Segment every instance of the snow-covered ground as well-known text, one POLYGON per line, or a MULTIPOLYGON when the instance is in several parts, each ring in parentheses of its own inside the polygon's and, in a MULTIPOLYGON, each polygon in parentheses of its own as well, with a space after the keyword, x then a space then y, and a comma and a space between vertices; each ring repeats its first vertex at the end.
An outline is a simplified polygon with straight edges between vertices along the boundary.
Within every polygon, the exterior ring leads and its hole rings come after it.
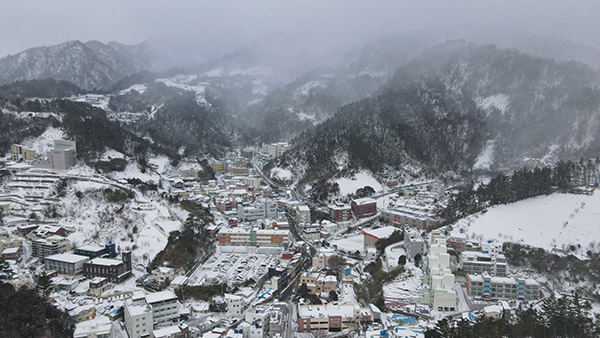
POLYGON ((38 137, 25 139, 22 144, 34 150, 38 156, 44 156, 47 151, 51 150, 54 146, 53 141, 58 140, 65 139, 66 136, 64 131, 60 129, 50 126, 38 137))
POLYGON ((490 108, 497 108, 502 113, 506 112, 509 105, 510 101, 508 96, 503 94, 496 94, 484 98, 480 98, 477 103, 482 108, 489 111, 490 108))
POLYGON ((344 237, 339 239, 334 240, 330 242, 331 246, 337 245, 338 250, 342 250, 348 252, 353 252, 357 251, 364 252, 364 236, 361 231, 361 233, 344 237))
POLYGON ((484 148, 478 157, 473 167, 474 170, 489 169, 492 163, 493 163, 494 147, 494 141, 488 141, 485 146, 484 148))
POLYGON ((388 300, 394 300, 398 301, 415 299, 423 297, 425 285, 423 283, 423 273, 421 269, 416 267, 413 263, 407 262, 405 266, 405 271, 401 274, 392 282, 383 286, 384 297, 388 300))
POLYGON ((347 178, 343 177, 336 180, 339 186, 340 191, 340 195, 344 196, 355 193, 359 189, 368 186, 372 187, 376 192, 382 190, 382 186, 373 176, 370 172, 366 171, 360 171, 352 178, 347 178))
POLYGON ((292 172, 289 170, 277 167, 272 169, 270 174, 271 178, 276 178, 284 180, 291 180, 293 176, 292 172))
POLYGON ((580 246, 583 251, 590 249, 597 252, 600 248, 600 202, 600 192, 596 191, 591 195, 581 195, 557 193, 547 196, 542 196, 521 201, 507 205, 500 205, 489 208, 486 213, 469 216, 456 224, 454 231, 465 232, 469 240, 497 240, 501 242, 514 242, 527 244, 549 250, 554 248, 563 249, 568 249, 570 245, 580 246))

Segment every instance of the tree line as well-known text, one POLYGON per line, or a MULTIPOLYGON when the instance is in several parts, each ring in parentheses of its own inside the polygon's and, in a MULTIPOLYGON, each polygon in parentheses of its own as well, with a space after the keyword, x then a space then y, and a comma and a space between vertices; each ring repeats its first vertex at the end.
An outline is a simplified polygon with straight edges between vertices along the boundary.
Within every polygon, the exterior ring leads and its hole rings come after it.
POLYGON ((546 298, 538 309, 532 307, 517 310, 513 316, 506 314, 501 319, 483 318, 474 323, 468 321, 464 319, 454 321, 447 319, 443 319, 438 322, 435 328, 430 329, 425 332, 425 338, 466 338, 495 337, 524 338, 575 337, 579 338, 596 337, 600 334, 600 319, 597 315, 594 319, 588 315, 591 309, 589 302, 583 301, 576 295, 558 298, 552 297, 546 298))
POLYGON ((586 161, 582 160, 577 162, 570 161, 566 162, 562 161, 551 167, 535 168, 531 169, 525 168, 514 171, 512 175, 499 174, 491 179, 489 183, 480 185, 475 189, 473 182, 460 189, 459 193, 452 197, 447 206, 442 212, 442 218, 448 223, 452 223, 461 218, 481 211, 490 206, 511 203, 536 196, 545 195, 557 190, 566 191, 576 186, 595 184, 598 173, 599 159, 586 161))

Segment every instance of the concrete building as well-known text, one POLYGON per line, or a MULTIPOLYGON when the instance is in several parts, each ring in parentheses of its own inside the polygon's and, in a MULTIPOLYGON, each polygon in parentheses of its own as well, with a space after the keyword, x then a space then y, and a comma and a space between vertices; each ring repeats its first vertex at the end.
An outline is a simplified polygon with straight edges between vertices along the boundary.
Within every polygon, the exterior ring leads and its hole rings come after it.
POLYGON ((351 209, 354 215, 358 219, 365 218, 373 216, 377 214, 377 207, 376 200, 369 198, 362 198, 360 199, 352 200, 351 205, 351 209))
POLYGON ((237 316, 241 315, 244 311, 244 300, 241 296, 233 294, 225 294, 224 297, 225 301, 227 305, 227 314, 237 316))
POLYGON ((96 277, 91 280, 90 279, 88 293, 93 296, 98 296, 100 295, 111 287, 109 283, 108 284, 108 279, 103 277, 96 277))
POLYGON ((455 232, 457 233, 452 233, 449 237, 447 243, 448 248, 452 249, 452 250, 460 252, 465 251, 466 247, 467 239, 466 235, 467 234, 455 232))
POLYGON ((237 228, 220 229, 218 233, 218 245, 223 246, 236 246, 281 247, 286 247, 289 242, 289 230, 280 230, 246 229, 237 227, 237 228))
POLYGON ((311 218, 310 209, 307 205, 299 205, 295 207, 296 217, 296 222, 299 223, 309 223, 311 222, 311 218))
POLYGON ((335 302, 324 305, 298 305, 298 331, 314 333, 318 335, 323 335, 332 332, 339 332, 343 330, 358 328, 360 321, 360 309, 357 305, 335 302))
POLYGON ((482 252, 470 251, 465 251, 460 254, 459 259, 459 263, 463 271, 467 274, 479 274, 486 272, 494 276, 506 276, 507 272, 507 265, 506 258, 501 251, 501 248, 493 243, 484 243, 481 248, 482 252))
POLYGON ((439 231, 433 231, 431 235, 430 250, 428 257, 428 270, 430 283, 432 310, 441 312, 452 311, 456 311, 458 304, 458 296, 454 286, 455 278, 450 269, 450 258, 447 252, 446 241, 446 237, 439 231))
POLYGON ((97 257, 85 263, 84 262, 83 271, 85 278, 103 277, 114 283, 120 283, 130 277, 132 268, 131 263, 131 251, 124 251, 122 254, 122 260, 97 257))
POLYGON ((91 258, 103 257, 112 258, 116 257, 117 253, 116 254, 115 243, 110 242, 103 247, 102 246, 90 245, 86 245, 73 249, 73 252, 78 255, 87 256, 91 258))
POLYGON ((76 338, 109 338, 111 335, 112 323, 108 317, 101 315, 93 319, 81 322, 75 324, 75 331, 73 337, 76 338))
POLYGON ((44 258, 44 262, 46 270, 52 271, 56 271, 60 274, 71 275, 82 274, 84 267, 84 263, 88 261, 89 257, 77 255, 70 253, 62 253, 59 254, 48 256, 44 258))
POLYGON ((404 246, 407 253, 407 259, 413 260, 415 256, 419 254, 423 256, 425 253, 426 248, 425 241, 422 237, 418 229, 416 228, 405 227, 403 230, 404 234, 404 246))
POLYGON ((370 229, 363 231, 364 243, 364 249, 366 252, 368 248, 376 248, 376 244, 378 240, 390 237, 395 231, 400 231, 402 230, 392 226, 388 226, 380 228, 374 229, 370 229))
POLYGON ((383 222, 400 227, 414 227, 421 231, 428 231, 434 228, 438 224, 438 220, 434 214, 423 208, 422 209, 417 206, 413 206, 409 207, 392 209, 382 209, 380 218, 383 222))
POLYGON ((63 253, 70 251, 70 242, 64 237, 56 235, 45 238, 37 238, 31 240, 32 252, 32 256, 36 257, 43 258, 47 256, 63 253))
POLYGON ((145 301, 145 297, 142 293, 136 292, 131 299, 126 300, 124 303, 124 315, 125 325, 129 338, 151 337, 154 323, 152 309, 145 301))
POLYGON ((158 285, 167 285, 172 281, 175 276, 175 269, 168 267, 159 267, 151 271, 150 278, 150 280, 154 283, 158 285))
POLYGON ((178 323, 179 315, 179 304, 178 299, 174 292, 167 290, 146 295, 145 298, 146 303, 152 308, 152 313, 155 326, 159 327, 164 326, 168 326, 174 323, 178 323))
POLYGON ((536 280, 531 278, 511 277, 494 277, 487 273, 481 274, 467 274, 467 293, 472 297, 487 299, 509 299, 533 301, 539 299, 540 295, 539 288, 539 284, 536 280))
POLYGON ((47 152, 47 163, 45 163, 49 168, 61 170, 65 170, 71 168, 76 162, 76 155, 75 151, 71 149, 67 150, 60 150, 54 149, 47 152))
POLYGON ((25 162, 31 161, 35 159, 36 155, 35 151, 23 145, 15 144, 14 143, 11 147, 11 159, 14 161, 27 161, 25 162))
POLYGON ((337 203, 339 204, 335 204, 329 205, 329 213, 332 220, 336 222, 346 222, 352 219, 352 211, 351 206, 350 206, 346 204, 337 203))
POLYGON ((276 218, 277 212, 277 204, 269 200, 260 200, 251 205, 243 206, 238 204, 237 214, 237 218, 241 221, 255 221, 261 219, 272 219, 276 218))

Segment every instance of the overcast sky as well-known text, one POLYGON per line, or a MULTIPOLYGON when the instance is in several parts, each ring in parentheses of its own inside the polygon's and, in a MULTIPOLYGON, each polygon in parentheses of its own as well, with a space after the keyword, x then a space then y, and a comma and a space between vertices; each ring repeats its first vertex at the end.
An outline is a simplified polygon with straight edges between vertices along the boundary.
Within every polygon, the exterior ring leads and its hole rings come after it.
POLYGON ((483 0, 404 0, 390 1, 382 0, 346 1, 336 0, 304 1, 216 0, 211 1, 185 0, 160 1, 156 0, 131 1, 121 0, 3 0, 0 21, 0 56, 12 54, 33 46, 48 45, 76 39, 83 40, 116 41, 133 44, 150 38, 173 41, 185 40, 206 46, 228 48, 245 43, 269 42, 275 45, 284 42, 316 50, 332 48, 346 48, 380 36, 406 31, 429 29, 436 31, 445 36, 447 32, 451 38, 460 38, 466 34, 498 29, 523 30, 537 34, 552 35, 600 47, 600 1, 596 0, 505 0, 501 1, 483 0))

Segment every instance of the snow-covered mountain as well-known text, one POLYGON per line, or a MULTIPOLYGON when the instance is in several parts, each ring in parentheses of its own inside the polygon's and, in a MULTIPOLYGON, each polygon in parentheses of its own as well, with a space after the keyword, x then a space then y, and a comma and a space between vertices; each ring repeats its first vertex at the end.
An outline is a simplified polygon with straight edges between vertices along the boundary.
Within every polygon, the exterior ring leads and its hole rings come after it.
POLYGON ((51 46, 37 47, 31 48, 14 55, 10 55, 0 59, 0 84, 5 84, 20 80, 27 80, 52 78, 71 82, 85 89, 106 88, 126 75, 131 74, 145 68, 149 57, 144 54, 144 45, 128 46, 116 43, 105 44, 98 41, 89 41, 85 43, 75 40, 51 46))
POLYGON ((397 70, 392 79, 384 85, 371 97, 343 107, 331 118, 295 140, 293 149, 284 155, 277 166, 294 170, 301 182, 310 185, 320 181, 319 185, 336 175, 365 169, 382 174, 389 170, 413 174, 420 171, 434 173, 453 171, 468 173, 475 169, 491 170, 548 163, 557 160, 596 156, 600 150, 600 134, 597 127, 600 116, 600 92, 598 88, 599 75, 585 65, 574 62, 558 62, 521 53, 515 50, 502 50, 490 45, 475 45, 460 41, 443 44, 428 50, 397 70))

